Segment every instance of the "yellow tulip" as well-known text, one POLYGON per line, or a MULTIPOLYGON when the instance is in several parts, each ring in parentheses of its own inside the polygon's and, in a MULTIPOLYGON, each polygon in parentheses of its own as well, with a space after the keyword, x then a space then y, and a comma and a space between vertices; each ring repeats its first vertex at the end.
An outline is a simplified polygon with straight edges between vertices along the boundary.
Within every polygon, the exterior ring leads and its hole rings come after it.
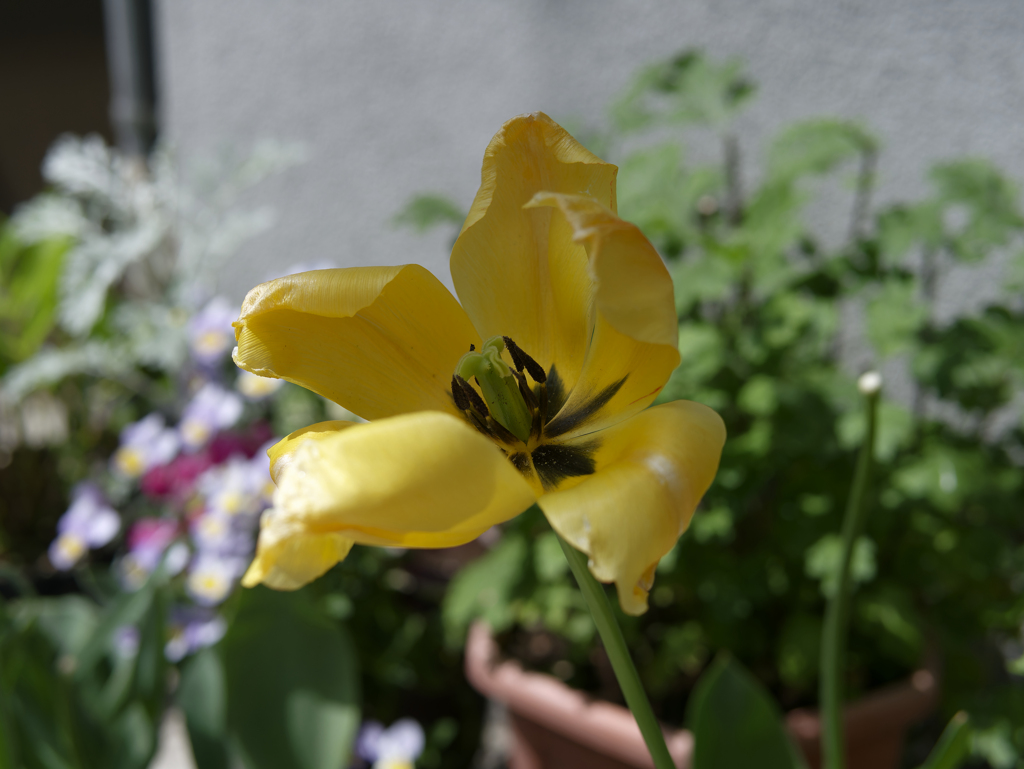
POLYGON ((595 578, 615 583, 623 610, 633 615, 645 612, 655 567, 683 533, 716 472, 726 432, 719 416, 703 405, 682 401, 649 407, 679 362, 672 280, 658 254, 637 227, 616 216, 615 167, 592 155, 546 115, 538 113, 508 121, 486 149, 481 186, 450 257, 451 273, 459 301, 421 266, 344 268, 291 275, 256 287, 248 294, 236 324, 236 364, 256 375, 289 380, 331 399, 369 423, 328 422, 301 429, 270 449, 271 472, 277 485, 273 507, 263 515, 256 557, 242 583, 295 590, 343 559, 354 543, 404 547, 446 547, 465 543, 538 502, 555 531, 587 556, 595 578))

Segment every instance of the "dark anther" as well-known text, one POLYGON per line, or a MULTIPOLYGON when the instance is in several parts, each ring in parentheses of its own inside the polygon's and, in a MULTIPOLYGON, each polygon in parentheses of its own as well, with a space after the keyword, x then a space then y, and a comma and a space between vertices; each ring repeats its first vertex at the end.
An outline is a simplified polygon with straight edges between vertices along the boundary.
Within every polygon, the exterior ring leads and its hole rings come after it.
POLYGON ((524 367, 533 379, 540 384, 546 381, 546 375, 543 369, 539 364, 523 351, 508 336, 503 337, 507 349, 508 349, 518 371, 522 371, 524 367))
POLYGON ((483 399, 467 381, 458 375, 453 375, 453 384, 459 385, 462 393, 468 402, 466 408, 473 408, 482 416, 489 416, 489 411, 483 399))
POLYGON ((507 350, 512 358, 516 370, 521 373, 524 369, 524 363, 522 357, 522 352, 510 337, 504 335, 503 339, 507 350))
POLYGON ((486 416, 486 425, 493 435, 507 444, 522 444, 521 440, 491 416, 486 416))
POLYGON ((463 391, 458 379, 457 375, 453 375, 452 379, 451 388, 456 407, 460 410, 465 410, 470 408, 470 403, 467 397, 463 391))
POLYGON ((519 372, 512 372, 517 382, 519 390, 527 406, 531 411, 537 408, 538 404, 535 396, 527 383, 524 375, 519 372))
POLYGON ((471 410, 467 410, 465 413, 469 416, 471 422, 478 430, 480 432, 490 438, 495 438, 495 435, 490 431, 485 422, 484 419, 471 410))
POLYGON ((469 351, 472 352, 476 349, 474 344, 472 342, 469 347, 469 351))

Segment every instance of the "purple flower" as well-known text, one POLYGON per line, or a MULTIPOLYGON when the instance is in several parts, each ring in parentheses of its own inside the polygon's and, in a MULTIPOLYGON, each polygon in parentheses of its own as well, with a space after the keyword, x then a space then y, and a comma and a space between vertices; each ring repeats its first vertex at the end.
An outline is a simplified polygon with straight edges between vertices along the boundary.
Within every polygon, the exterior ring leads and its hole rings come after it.
POLYGON ((189 548, 184 542, 176 541, 180 533, 180 526, 177 521, 157 518, 144 518, 136 522, 129 531, 127 541, 129 551, 121 560, 120 564, 123 581, 128 589, 138 589, 155 569, 163 562, 166 573, 172 576, 181 572, 189 561, 189 548))
POLYGON ((218 605, 230 595, 247 566, 250 559, 246 557, 224 556, 209 552, 200 551, 192 561, 186 583, 186 588, 190 596, 197 604, 208 607, 218 605))
POLYGON ((193 451, 200 449, 220 430, 226 429, 234 425, 242 414, 243 406, 241 398, 236 394, 212 383, 205 383, 185 408, 178 429, 181 440, 186 449, 193 451))
POLYGON ((238 317, 238 310, 226 298, 219 296, 213 299, 200 311, 189 320, 188 327, 189 346, 196 361, 202 365, 209 366, 218 363, 234 346, 234 332, 231 324, 238 317))
POLYGON ((190 525, 191 535, 197 551, 225 556, 250 557, 254 548, 256 520, 243 516, 232 516, 217 512, 206 512, 191 521, 190 525))
POLYGON ((197 487, 205 502, 207 511, 228 516, 254 516, 264 508, 264 499, 270 479, 267 459, 258 455, 252 461, 236 456, 229 459, 226 463, 210 468, 199 477, 197 487))
POLYGON ((165 464, 176 456, 180 448, 180 442, 175 431, 165 427, 164 417, 157 413, 152 413, 140 420, 125 427, 120 433, 120 445, 112 459, 113 468, 116 473, 126 478, 137 478, 152 467, 165 464))
POLYGON ((227 628, 225 620, 212 610, 193 606, 178 606, 171 610, 169 620, 170 637, 165 646, 165 657, 172 662, 178 662, 189 654, 217 643, 225 634, 227 628))
POLYGON ((137 628, 132 625, 127 625, 119 627, 114 633, 112 641, 115 654, 124 659, 129 659, 135 657, 138 652, 140 640, 140 634, 137 628))
POLYGON ((54 567, 60 570, 67 570, 73 567, 88 550, 101 547, 109 543, 120 530, 121 522, 119 515, 107 502, 96 486, 83 482, 74 488, 70 507, 59 520, 57 526, 58 535, 49 547, 49 558, 54 567))
POLYGON ((362 725, 356 744, 356 753, 362 758, 373 763, 373 769, 411 769, 424 748, 425 740, 423 729, 414 719, 404 717, 385 730, 380 722, 368 721, 362 725))

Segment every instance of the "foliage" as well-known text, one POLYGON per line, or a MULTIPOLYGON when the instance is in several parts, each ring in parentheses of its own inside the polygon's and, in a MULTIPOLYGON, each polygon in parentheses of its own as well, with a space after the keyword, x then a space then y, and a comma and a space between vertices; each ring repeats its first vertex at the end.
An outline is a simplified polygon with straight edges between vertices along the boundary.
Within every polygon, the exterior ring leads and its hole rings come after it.
POLYGON ((53 599, 29 598, 11 606, 0 604, 0 648, 4 661, 0 694, 0 754, 10 767, 75 767, 108 766, 126 769, 146 767, 155 749, 157 732, 166 694, 166 663, 160 646, 152 643, 163 635, 163 609, 158 583, 162 575, 156 574, 140 591, 114 599, 102 610, 81 595, 53 599), (133 651, 117 643, 116 632, 128 623, 138 627, 144 641, 133 651))
POLYGON ((690 702, 691 714, 690 725, 695 737, 693 769, 714 769, 718 767, 736 767, 756 765, 778 769, 800 769, 805 766, 783 728, 777 706, 766 691, 745 669, 726 654, 716 659, 696 685, 690 702))
MULTIPOLYGON (((254 183, 301 160, 302 152, 298 147, 267 143, 257 145, 248 157, 226 157, 206 171, 206 179, 183 185, 167 152, 157 153, 148 169, 106 147, 100 137, 65 137, 58 141, 45 158, 43 173, 52 190, 22 206, 11 221, 12 237, 37 249, 54 242, 68 245, 61 264, 47 265, 33 258, 33 270, 44 274, 36 280, 53 282, 59 272, 55 313, 60 332, 51 344, 5 375, 0 393, 15 403, 31 392, 79 374, 109 378, 137 389, 139 369, 172 375, 186 361, 185 322, 215 282, 218 267, 248 239, 269 227, 274 219, 268 210, 241 211, 236 207, 239 194, 254 183)), ((7 291, 20 290, 13 281, 7 291)))
MULTIPOLYGON (((1024 562, 1024 421, 1022 417, 1024 309, 1014 291, 992 292, 979 308, 958 301, 960 284, 979 264, 989 270, 1010 254, 1009 275, 1024 275, 1024 227, 1016 187, 990 162, 972 159, 942 162, 929 174, 930 192, 922 201, 870 206, 880 145, 865 129, 842 120, 814 119, 789 127, 768 146, 762 177, 743 194, 739 149, 731 123, 754 89, 735 64, 717 65, 691 52, 645 70, 615 108, 607 146, 622 147, 624 134, 656 128, 657 144, 640 145, 632 135, 620 166, 619 214, 641 226, 668 261, 676 287, 681 364, 659 398, 700 400, 721 412, 729 432, 719 474, 685 536, 659 567, 647 615, 621 621, 657 711, 670 723, 681 723, 696 680, 717 650, 728 650, 754 673, 785 708, 815 703, 822 608, 838 567, 837 531, 864 425, 855 384, 857 369, 880 368, 893 385, 879 406, 878 460, 867 530, 857 547, 846 687, 854 695, 906 675, 931 659, 943 660, 944 711, 969 710, 978 727, 973 743, 976 754, 1024 757, 1024 733, 1015 730, 1024 616, 1021 575, 1024 562), (715 130, 722 139, 721 163, 693 164, 677 139, 665 141, 667 127, 677 133, 694 127, 715 130), (839 219, 820 214, 809 224, 805 209, 825 189, 849 208, 844 234, 812 223, 839 219)), ((450 642, 460 640, 469 621, 484 616, 527 663, 614 698, 578 601, 559 592, 560 580, 546 569, 539 521, 512 522, 495 550, 453 581, 444 609, 450 642)))
POLYGON ((196 760, 201 767, 230 766, 228 746, 237 746, 253 769, 287 766, 315 769, 337 767, 347 759, 359 724, 358 672, 352 642, 344 628, 327 620, 304 600, 259 589, 242 594, 237 613, 223 642, 193 658, 184 669, 179 697, 196 747, 204 755, 196 760))
POLYGON ((425 194, 414 196, 398 214, 393 219, 395 225, 409 227, 418 232, 425 232, 440 224, 450 224, 461 226, 464 216, 460 207, 449 199, 441 195, 425 194))
POLYGON ((21 242, 8 222, 0 222, 0 376, 12 364, 25 360, 37 350, 54 328, 57 305, 57 281, 68 245, 68 238, 51 237, 27 246, 21 242))
POLYGON ((260 144, 252 155, 224 158, 186 185, 172 171, 169 156, 157 154, 148 169, 130 163, 97 140, 65 138, 50 152, 44 171, 53 189, 22 207, 0 235, 0 365, 5 367, 0 415, 28 413, 41 397, 62 408, 66 426, 58 445, 38 451, 28 439, 0 444, 11 464, 0 467, 0 763, 13 768, 147 767, 165 708, 175 704, 183 709, 199 768, 293 766, 310 768, 348 765, 362 712, 390 723, 413 714, 426 725, 426 747, 417 764, 437 768, 443 757, 466 765, 478 743, 481 700, 462 682, 459 656, 442 649, 437 582, 412 576, 399 554, 356 552, 330 578, 296 595, 233 590, 254 546, 254 529, 270 484, 264 448, 268 439, 328 418, 353 418, 300 387, 239 373, 230 361, 236 306, 208 293, 217 266, 244 240, 272 222, 269 211, 243 213, 233 207, 241 190, 297 160, 294 148, 260 144), (77 549, 89 527, 74 521, 77 495, 90 502, 86 516, 122 522, 104 538, 77 549), (225 537, 203 525, 209 520, 227 525, 225 537), (352 613, 356 599, 374 610, 352 613))

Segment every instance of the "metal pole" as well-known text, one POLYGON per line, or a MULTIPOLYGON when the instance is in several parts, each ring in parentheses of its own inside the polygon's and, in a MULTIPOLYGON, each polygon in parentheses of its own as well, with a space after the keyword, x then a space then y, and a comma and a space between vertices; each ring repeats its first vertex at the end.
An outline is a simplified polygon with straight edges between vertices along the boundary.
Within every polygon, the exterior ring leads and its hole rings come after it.
POLYGON ((150 0, 104 0, 106 43, 111 91, 110 116, 118 147, 127 155, 144 160, 152 150, 156 137, 156 90, 153 42, 152 9, 150 0))

